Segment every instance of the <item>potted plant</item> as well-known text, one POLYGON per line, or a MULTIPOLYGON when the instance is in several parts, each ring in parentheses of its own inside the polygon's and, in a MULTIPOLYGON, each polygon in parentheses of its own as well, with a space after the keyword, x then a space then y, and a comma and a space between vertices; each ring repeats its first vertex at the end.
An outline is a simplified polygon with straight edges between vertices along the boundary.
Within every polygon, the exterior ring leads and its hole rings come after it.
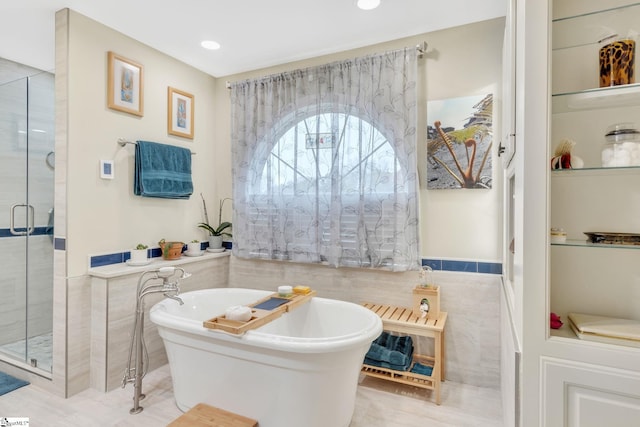
POLYGON ((233 226, 230 222, 221 222, 217 227, 213 227, 207 223, 201 223, 197 226, 204 229, 209 233, 209 248, 218 249, 222 247, 223 236, 233 237, 231 233, 224 231, 233 226))
POLYGON ((192 254, 196 254, 200 252, 201 252, 201 245, 199 240, 195 239, 193 240, 187 244, 187 252, 192 254))
POLYGON ((232 237, 231 233, 225 230, 232 228, 232 223, 227 221, 223 222, 221 220, 222 209, 225 201, 232 199, 226 198, 220 201, 219 208, 218 226, 214 227, 209 222, 206 203, 201 193, 202 201, 203 199, 204 214, 206 222, 202 222, 198 224, 198 227, 206 230, 209 234, 209 249, 218 249, 222 248, 223 236, 232 237))
POLYGON ((147 261, 148 257, 148 246, 140 243, 135 246, 135 248, 130 251, 130 259, 132 263, 142 263, 147 261))
POLYGON ((163 259, 170 260, 180 259, 184 245, 184 242, 166 242, 165 239, 162 239, 158 242, 162 252, 163 259))

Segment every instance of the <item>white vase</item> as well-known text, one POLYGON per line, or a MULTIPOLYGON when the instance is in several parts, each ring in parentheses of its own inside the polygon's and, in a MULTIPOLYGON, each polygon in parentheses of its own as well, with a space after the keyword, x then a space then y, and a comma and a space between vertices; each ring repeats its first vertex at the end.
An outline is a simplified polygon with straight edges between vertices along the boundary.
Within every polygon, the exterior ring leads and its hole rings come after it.
POLYGON ((191 242, 187 244, 187 251, 190 253, 199 253, 201 250, 201 246, 200 242, 191 242))
POLYGON ((209 248, 212 249, 218 249, 222 248, 222 240, 223 242, 222 236, 209 236, 209 248))

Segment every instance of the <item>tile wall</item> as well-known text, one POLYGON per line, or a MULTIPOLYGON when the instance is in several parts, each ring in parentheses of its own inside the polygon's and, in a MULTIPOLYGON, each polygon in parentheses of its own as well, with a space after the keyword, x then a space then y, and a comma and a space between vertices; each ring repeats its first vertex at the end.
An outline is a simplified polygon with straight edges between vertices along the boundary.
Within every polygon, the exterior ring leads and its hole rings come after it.
MULTIPOLYGON (((433 273, 434 282, 440 286, 441 310, 449 312, 445 329, 446 337, 446 361, 445 374, 447 379, 475 386, 496 388, 500 387, 499 374, 499 322, 500 314, 499 301, 501 278, 500 274, 486 274, 479 271, 486 267, 485 263, 467 261, 450 263, 440 259, 442 266, 464 266, 467 271, 450 271, 440 270, 433 273)), ((272 261, 253 261, 231 257, 229 287, 242 287, 258 289, 275 290, 281 284, 306 285, 317 290, 318 296, 348 301, 356 303, 371 302, 410 307, 412 303, 412 289, 419 279, 416 272, 399 273, 347 268, 336 269, 320 266, 272 261)), ((423 354, 431 354, 432 344, 431 339, 421 338, 416 344, 416 352, 423 354)), ((501 270, 500 266, 489 263, 490 269, 497 271, 501 270)), ((439 260, 427 260, 430 265, 439 260)))
MULTIPOLYGON (((73 353, 77 355, 84 355, 85 362, 90 364, 90 370, 85 370, 89 375, 91 387, 103 391, 109 391, 121 386, 129 354, 130 340, 136 312, 136 285, 141 273, 137 272, 112 278, 102 278, 92 277, 90 285, 90 319, 86 320, 91 330, 90 357, 86 357, 88 352, 73 353)), ((192 275, 188 279, 180 280, 181 293, 200 289, 225 287, 227 282, 229 263, 227 256, 200 261, 193 260, 184 268, 192 275)), ((168 363, 162 340, 158 334, 156 326, 149 320, 149 309, 164 297, 160 294, 154 294, 144 298, 145 324, 144 338, 149 356, 149 371, 168 363)))
MULTIPOLYGON (((438 270, 432 277, 441 290, 441 310, 449 312, 446 328, 446 379, 481 387, 499 388, 499 294, 501 283, 501 275, 481 273, 483 263, 466 261, 461 264, 473 272, 438 270)), ((211 287, 241 287, 272 290, 283 284, 305 284, 317 290, 319 296, 359 303, 367 301, 411 307, 411 290, 417 282, 417 272, 399 273, 346 268, 336 269, 327 267, 275 261, 250 261, 231 256, 199 263, 197 268, 189 263, 189 271, 194 275, 184 282, 183 291, 211 287)), ((86 312, 85 325, 90 321, 91 329, 90 357, 76 363, 90 363, 90 373, 86 370, 81 383, 86 381, 89 374, 91 387, 100 390, 112 390, 120 385, 128 351, 130 331, 133 324, 135 309, 135 285, 138 274, 109 279, 94 278, 90 280, 90 295, 78 296, 89 302, 91 309, 86 312)), ((166 363, 166 356, 155 326, 149 322, 147 313, 145 325, 152 369, 166 363)), ((416 351, 425 355, 432 353, 432 340, 421 338, 416 341, 416 351)), ((87 353, 81 344, 69 357, 87 353)), ((430 264, 439 261, 445 266, 449 265, 446 260, 424 260, 430 264)), ((156 301, 151 298, 146 303, 149 308, 156 301)), ((491 267, 498 270, 500 264, 491 267)))

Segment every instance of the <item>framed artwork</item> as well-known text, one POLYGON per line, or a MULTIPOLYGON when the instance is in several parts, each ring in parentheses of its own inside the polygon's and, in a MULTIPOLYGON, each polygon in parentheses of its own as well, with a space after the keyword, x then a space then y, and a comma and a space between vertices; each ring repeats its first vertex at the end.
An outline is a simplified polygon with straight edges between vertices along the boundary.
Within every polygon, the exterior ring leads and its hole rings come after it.
POLYGON ((113 52, 108 52, 108 108, 135 115, 142 117, 144 112, 144 96, 143 92, 144 82, 144 70, 142 65, 118 55, 113 52))
POLYGON ((427 189, 490 189, 492 185, 492 122, 493 100, 492 93, 487 95, 471 96, 432 101, 427 102, 427 189))
POLYGON ((193 139, 194 131, 194 96, 188 93, 169 87, 168 90, 168 133, 172 135, 193 139))

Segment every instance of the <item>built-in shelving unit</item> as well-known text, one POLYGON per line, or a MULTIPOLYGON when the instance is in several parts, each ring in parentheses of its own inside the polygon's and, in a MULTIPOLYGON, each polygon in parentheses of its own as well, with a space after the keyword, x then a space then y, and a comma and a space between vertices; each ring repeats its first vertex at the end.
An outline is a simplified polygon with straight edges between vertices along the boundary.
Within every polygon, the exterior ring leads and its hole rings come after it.
MULTIPOLYGON (((550 226, 564 229, 569 236, 565 243, 550 243, 549 250, 549 303, 550 311, 561 315, 566 324, 559 330, 550 330, 551 339, 579 339, 568 326, 567 317, 570 312, 640 320, 637 305, 638 297, 634 289, 639 259, 636 245, 591 243, 584 232, 640 233, 640 166, 602 168, 601 153, 604 146, 607 128, 615 123, 632 122, 640 129, 640 83, 599 88, 599 49, 611 40, 613 35, 624 37, 640 33, 640 3, 629 4, 552 20, 551 81, 551 134, 548 153, 552 153, 560 140, 567 138, 577 142, 572 153, 584 160, 584 168, 549 171, 549 186, 550 226)), ((636 59, 639 52, 636 46, 636 59)))
MULTIPOLYGON (((634 122, 640 130, 640 83, 600 88, 599 52, 605 38, 613 33, 626 37, 630 30, 640 33, 640 3, 625 4, 625 0, 542 0, 531 2, 517 2, 519 20, 516 93, 523 93, 519 100, 525 108, 515 110, 523 116, 517 123, 518 151, 515 158, 515 192, 505 191, 505 204, 512 197, 515 208, 514 273, 514 316, 517 333, 512 340, 503 325, 502 376, 507 379, 515 364, 516 388, 507 383, 502 389, 517 395, 515 422, 505 417, 504 425, 529 427, 540 426, 634 426, 640 418, 640 348, 632 345, 612 326, 616 324, 626 328, 629 319, 640 323, 640 248, 630 245, 591 244, 588 240, 601 238, 614 242, 619 237, 629 244, 640 231, 640 167, 602 167, 610 164, 606 135, 614 124, 634 122), (551 159, 560 146, 571 147, 571 161, 578 157, 584 161, 580 168, 556 171, 551 170, 551 159), (522 354, 516 353, 515 363, 508 364, 513 341, 522 343, 522 354), (567 235, 566 243, 553 243, 562 237, 551 228, 562 228, 567 235), (613 324, 603 317, 624 319, 613 324)), ((505 412, 510 409, 510 400, 504 399, 505 412)))

